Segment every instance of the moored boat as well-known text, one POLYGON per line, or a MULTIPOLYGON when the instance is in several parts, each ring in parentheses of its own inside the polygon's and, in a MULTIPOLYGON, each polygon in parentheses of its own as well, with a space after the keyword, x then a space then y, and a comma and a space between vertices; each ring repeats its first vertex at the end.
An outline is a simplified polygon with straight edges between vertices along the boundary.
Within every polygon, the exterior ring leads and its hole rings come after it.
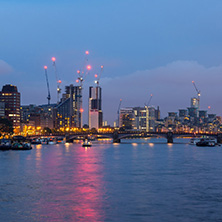
POLYGON ((215 139, 205 138, 204 138, 202 139, 198 142, 197 141, 196 146, 209 147, 213 147, 218 144, 216 143, 215 139))
POLYGON ((200 142, 201 138, 192 138, 191 140, 190 138, 190 143, 188 144, 192 145, 196 145, 197 142, 200 142))
POLYGON ((13 143, 11 149, 14 150, 31 150, 32 148, 30 141, 26 140, 26 138, 22 136, 14 136, 13 139, 13 143))
POLYGON ((11 144, 11 140, 5 139, 1 139, 0 142, 0 150, 5 151, 6 150, 10 150, 12 146, 11 144))

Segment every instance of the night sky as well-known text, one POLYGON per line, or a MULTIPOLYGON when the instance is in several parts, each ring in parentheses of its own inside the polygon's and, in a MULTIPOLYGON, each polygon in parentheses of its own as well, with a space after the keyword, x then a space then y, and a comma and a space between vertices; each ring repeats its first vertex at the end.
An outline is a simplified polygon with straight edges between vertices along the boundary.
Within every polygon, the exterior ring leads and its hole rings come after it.
POLYGON ((197 95, 192 83, 193 79, 201 92, 200 108, 205 110, 211 105, 210 113, 216 113, 222 116, 222 22, 222 0, 216 0, 71 0, 43 0, 34 1, 28 0, 7 1, 0 0, 0 86, 9 83, 17 86, 22 95, 22 105, 47 103, 47 91, 43 65, 48 66, 52 102, 56 102, 56 80, 51 61, 51 57, 55 56, 58 72, 62 82, 62 88, 64 93, 64 86, 71 83, 75 84, 78 69, 82 66, 85 51, 89 49, 88 63, 93 67, 84 83, 84 122, 87 122, 87 103, 89 86, 94 85, 94 74, 99 72, 100 65, 104 65, 104 71, 100 80, 103 91, 103 102, 104 120, 108 120, 111 125, 117 117, 117 111, 119 100, 123 98, 122 107, 143 106, 149 99, 150 93, 154 94, 150 105, 160 106, 161 116, 164 117, 168 111, 173 111, 190 106, 190 98, 197 95))

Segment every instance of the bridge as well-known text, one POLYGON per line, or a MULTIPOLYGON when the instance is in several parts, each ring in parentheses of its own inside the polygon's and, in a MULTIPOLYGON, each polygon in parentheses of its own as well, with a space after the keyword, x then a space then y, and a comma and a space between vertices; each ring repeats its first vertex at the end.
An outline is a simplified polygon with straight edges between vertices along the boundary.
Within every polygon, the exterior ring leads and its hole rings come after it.
POLYGON ((137 138, 157 137, 167 138, 166 139, 168 144, 169 143, 173 143, 174 138, 187 137, 196 137, 207 136, 211 137, 216 138, 218 143, 222 143, 222 133, 196 133, 176 132, 153 132, 135 131, 116 131, 112 132, 104 132, 98 133, 100 132, 88 133, 87 132, 81 133, 71 133, 66 135, 66 140, 69 141, 80 138, 87 138, 88 136, 89 135, 94 136, 98 138, 109 138, 113 139, 113 143, 121 143, 121 139, 132 138, 132 137, 137 138))
MULTIPOLYGON (((70 142, 74 140, 89 138, 91 136, 93 136, 97 138, 109 138, 113 140, 113 143, 121 143, 121 139, 134 138, 160 137, 165 138, 166 138, 168 144, 169 143, 173 143, 174 139, 174 138, 187 137, 196 137, 207 136, 211 137, 216 138, 218 143, 222 143, 222 133, 197 133, 177 132, 170 132, 172 131, 166 132, 154 132, 134 131, 123 131, 103 132, 89 132, 86 131, 82 132, 76 132, 64 133, 48 134, 42 135, 41 136, 51 137, 65 137, 67 142, 70 142)), ((28 138, 34 138, 39 137, 40 135, 30 135, 28 138)))

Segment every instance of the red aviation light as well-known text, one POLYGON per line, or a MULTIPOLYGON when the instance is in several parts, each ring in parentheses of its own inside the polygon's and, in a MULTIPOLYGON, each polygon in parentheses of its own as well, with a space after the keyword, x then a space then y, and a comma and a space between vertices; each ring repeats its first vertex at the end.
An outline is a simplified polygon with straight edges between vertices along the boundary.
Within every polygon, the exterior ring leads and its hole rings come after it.
POLYGON ((76 82, 77 83, 80 81, 77 79, 76 82))
POLYGON ((101 69, 103 69, 103 67, 105 66, 101 65, 101 69))
POLYGON ((95 78, 99 77, 97 76, 99 75, 95 74, 95 78))
POLYGON ((61 83, 63 81, 59 80, 58 79, 58 83, 61 83))
POLYGON ((55 62, 56 60, 56 58, 54 57, 52 57, 52 61, 55 62))
POLYGON ((45 71, 47 68, 47 66, 44 66, 45 71))
POLYGON ((77 70, 78 75, 80 72, 80 70, 77 70))
POLYGON ((208 106, 208 109, 211 109, 211 106, 208 106))
POLYGON ((89 51, 86 51, 85 54, 88 55, 89 53, 89 51))
POLYGON ((92 66, 91 68, 91 65, 87 65, 87 69, 90 70, 91 70, 92 66))
POLYGON ((83 108, 81 108, 80 111, 82 114, 84 112, 83 108))

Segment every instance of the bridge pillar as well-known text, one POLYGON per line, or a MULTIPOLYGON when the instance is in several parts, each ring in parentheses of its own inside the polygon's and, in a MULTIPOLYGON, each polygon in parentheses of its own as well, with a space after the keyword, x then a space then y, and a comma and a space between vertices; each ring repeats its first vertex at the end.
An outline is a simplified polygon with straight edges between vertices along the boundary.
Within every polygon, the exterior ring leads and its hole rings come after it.
POLYGON ((172 132, 168 132, 167 135, 167 143, 173 143, 173 133, 172 132))
POLYGON ((221 145, 222 141, 222 134, 221 133, 217 135, 217 143, 220 143, 221 145))
POLYGON ((121 141, 119 138, 118 132, 116 131, 114 131, 113 136, 113 143, 120 143, 121 141))

